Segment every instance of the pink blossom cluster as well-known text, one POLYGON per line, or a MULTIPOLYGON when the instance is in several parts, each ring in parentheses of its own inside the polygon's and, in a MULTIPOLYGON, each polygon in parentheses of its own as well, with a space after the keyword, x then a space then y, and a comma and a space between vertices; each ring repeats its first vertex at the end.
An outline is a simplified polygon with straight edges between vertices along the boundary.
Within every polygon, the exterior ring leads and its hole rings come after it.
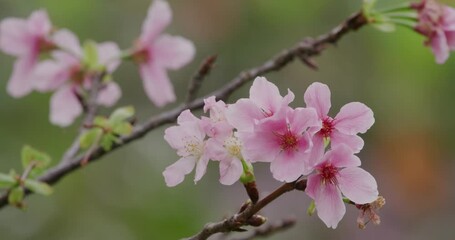
POLYGON ((425 44, 430 46, 436 58, 436 62, 440 64, 444 63, 448 59, 450 52, 455 50, 455 9, 446 5, 441 4, 435 0, 423 0, 419 3, 413 4, 412 8, 416 9, 418 13, 418 23, 415 30, 426 37, 427 37, 425 44))
POLYGON ((307 175, 308 182, 306 192, 315 202, 318 215, 328 227, 335 228, 345 213, 345 206, 343 202, 343 196, 358 204, 364 204, 372 202, 378 198, 377 184, 372 175, 360 168, 361 160, 355 155, 363 148, 364 142, 357 134, 366 132, 374 123, 373 111, 364 104, 357 102, 346 104, 334 118, 328 116, 331 105, 329 87, 321 83, 314 83, 309 86, 304 95, 305 107, 292 108, 288 105, 294 100, 294 94, 290 89, 284 97, 276 86, 262 77, 257 77, 251 86, 249 98, 240 99, 235 104, 227 104, 212 97, 205 100, 204 111, 210 114, 197 119, 189 110, 182 112, 177 121, 178 125, 166 129, 164 138, 180 157, 178 161, 166 168, 163 173, 167 186, 176 186, 196 167, 194 182, 199 181, 204 174, 210 160, 219 162, 220 182, 227 185, 237 182, 245 171, 249 171, 251 164, 259 162, 270 163, 270 171, 275 179, 282 182, 293 182, 307 175))
POLYGON ((88 97, 96 77, 103 76, 102 83, 96 102, 99 105, 110 107, 116 103, 121 96, 121 89, 111 76, 121 63, 122 58, 130 58, 139 64, 140 74, 143 80, 145 91, 154 104, 160 107, 175 100, 175 94, 167 73, 168 69, 179 69, 191 61, 196 53, 192 42, 184 38, 162 34, 163 30, 171 23, 172 13, 168 3, 163 0, 155 0, 149 9, 148 14, 142 26, 142 33, 132 48, 124 52, 113 42, 85 44, 81 45, 76 35, 67 29, 56 29, 52 24, 45 10, 34 11, 28 19, 10 18, 4 19, 0 24, 0 50, 17 58, 7 88, 8 93, 12 96, 17 98, 25 96, 34 90, 41 92, 53 92, 50 105, 50 121, 54 124, 64 127, 70 125, 83 111, 84 102, 88 97))

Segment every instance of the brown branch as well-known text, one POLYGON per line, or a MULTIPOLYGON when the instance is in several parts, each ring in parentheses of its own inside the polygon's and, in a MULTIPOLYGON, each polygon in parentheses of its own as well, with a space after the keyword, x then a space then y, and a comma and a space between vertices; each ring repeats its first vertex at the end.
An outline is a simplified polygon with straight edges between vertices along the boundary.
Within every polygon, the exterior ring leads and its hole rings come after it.
POLYGON ((234 240, 250 240, 258 238, 268 237, 274 234, 279 232, 284 231, 292 227, 296 224, 296 220, 294 219, 285 219, 281 221, 273 224, 268 225, 264 228, 260 228, 253 231, 250 235, 243 238, 239 238, 234 240))
MULTIPOLYGON (((350 31, 354 31, 367 24, 367 21, 362 13, 356 13, 343 22, 327 34, 322 35, 315 39, 305 40, 299 43, 294 47, 283 51, 279 54, 261 65, 242 72, 238 76, 221 88, 202 98, 196 99, 187 104, 183 104, 175 108, 152 117, 143 124, 136 127, 131 135, 121 138, 119 142, 112 147, 111 151, 105 151, 101 148, 97 148, 88 158, 88 163, 93 162, 116 149, 122 147, 131 142, 141 138, 151 131, 165 124, 174 122, 182 111, 186 109, 194 110, 202 108, 204 103, 204 98, 211 96, 215 96, 219 99, 226 99, 236 90, 246 83, 252 80, 256 77, 271 72, 280 70, 291 62, 297 57, 304 60, 320 54, 324 50, 330 45, 335 43, 350 31)), ((81 167, 80 163, 84 157, 82 154, 68 159, 63 158, 61 161, 65 164, 60 164, 51 169, 44 175, 37 179, 52 185, 59 181, 61 178, 78 169, 81 167)), ((7 198, 7 194, 3 194, 0 198, 0 209, 8 204, 7 198)), ((259 201, 255 206, 261 206, 259 201)), ((31 193, 27 190, 27 194, 31 193)))
POLYGON ((208 74, 209 74, 213 67, 217 58, 217 56, 216 55, 212 55, 204 60, 202 64, 196 73, 190 81, 188 87, 188 91, 185 103, 189 103, 195 99, 198 92, 202 84, 202 82, 208 74))
POLYGON ((184 240, 204 240, 216 233, 236 231, 240 229, 243 226, 249 225, 248 220, 266 206, 285 193, 294 190, 298 182, 301 186, 303 181, 306 185, 306 178, 297 182, 287 183, 284 184, 268 195, 264 198, 260 200, 255 204, 249 206, 242 212, 234 215, 229 218, 217 223, 210 223, 206 224, 202 230, 197 234, 184 240))

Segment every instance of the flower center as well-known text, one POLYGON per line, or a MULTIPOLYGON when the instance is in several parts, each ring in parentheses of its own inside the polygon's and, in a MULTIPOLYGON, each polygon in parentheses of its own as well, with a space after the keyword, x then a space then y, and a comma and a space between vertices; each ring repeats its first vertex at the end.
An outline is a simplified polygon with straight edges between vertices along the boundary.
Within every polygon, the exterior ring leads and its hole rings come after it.
POLYGON ((46 53, 51 51, 55 49, 56 49, 56 45, 52 42, 42 37, 40 37, 36 42, 39 53, 46 53))
POLYGON ((134 52, 132 56, 132 58, 135 62, 139 64, 142 63, 149 62, 151 59, 151 51, 147 48, 140 48, 134 52))
POLYGON ((333 119, 329 118, 331 117, 327 117, 323 120, 322 127, 319 133, 324 137, 326 138, 330 137, 331 134, 333 130, 333 119))
POLYGON ((201 156, 203 152, 203 144, 199 141, 193 137, 189 136, 187 136, 183 139, 185 143, 185 144, 184 148, 187 154, 194 156, 201 156))
POLYGON ((319 173, 322 178, 323 183, 326 183, 337 184, 337 181, 336 176, 338 173, 338 169, 331 164, 329 163, 323 166, 319 169, 318 170, 319 173))
POLYGON ((285 134, 281 135, 279 135, 279 143, 283 151, 284 150, 293 150, 297 148, 298 142, 299 141, 298 139, 292 132, 288 131, 285 134))
POLYGON ((235 137, 229 137, 231 138, 227 138, 224 143, 224 146, 227 150, 230 155, 233 156, 238 157, 236 158, 240 159, 242 158, 241 153, 241 142, 235 137))
POLYGON ((83 81, 84 81, 85 77, 84 71, 82 69, 80 65, 76 64, 77 65, 72 66, 69 72, 70 72, 70 78, 74 83, 78 85, 82 85, 83 81))

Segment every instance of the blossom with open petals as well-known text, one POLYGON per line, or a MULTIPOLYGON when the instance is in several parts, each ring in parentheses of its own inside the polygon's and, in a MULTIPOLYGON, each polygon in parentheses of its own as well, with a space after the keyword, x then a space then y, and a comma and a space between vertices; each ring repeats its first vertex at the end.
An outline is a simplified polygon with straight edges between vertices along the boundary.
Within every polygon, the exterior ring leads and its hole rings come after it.
POLYGON ((4 52, 17 58, 13 68, 13 71, 7 86, 7 90, 10 95, 17 98, 25 96, 33 90, 33 80, 31 76, 34 69, 39 59, 39 54, 54 48, 54 43, 49 39, 52 28, 52 25, 49 19, 47 12, 43 10, 39 10, 32 13, 28 19, 10 18, 4 19, 0 24, 0 49, 4 52))
POLYGON ((419 3, 411 5, 418 13, 418 23, 415 29, 421 34, 427 37, 425 44, 430 46, 436 58, 436 62, 440 64, 444 63, 448 59, 450 52, 455 50, 455 9, 446 5, 444 5, 434 0, 423 0, 419 3))
POLYGON ((378 198, 377 184, 373 176, 359 167, 361 163, 359 158, 354 155, 352 149, 344 145, 340 145, 325 153, 321 161, 315 167, 315 173, 308 177, 306 192, 315 202, 317 213, 321 220, 329 227, 336 228, 339 222, 345 214, 346 209, 342 198, 342 194, 349 199, 357 204, 363 204, 370 203, 378 198))
POLYGON ((163 30, 171 23, 172 13, 168 3, 163 0, 155 0, 149 9, 148 14, 142 26, 142 32, 134 48, 133 58, 139 65, 141 75, 146 93, 149 98, 156 106, 161 107, 171 102, 174 102, 176 98, 172 84, 167 73, 168 69, 174 70, 179 69, 188 63, 193 59, 195 52, 195 48, 192 42, 182 37, 162 34, 163 30))
POLYGON ((317 132, 312 139, 314 145, 313 147, 311 160, 316 160, 321 158, 324 152, 324 139, 329 139, 332 147, 344 144, 350 147, 354 153, 358 153, 363 147, 364 143, 361 137, 356 134, 360 133, 364 133, 374 124, 374 118, 372 110, 362 103, 356 102, 352 102, 345 105, 341 108, 339 113, 333 118, 329 117, 328 114, 331 107, 331 95, 330 90, 327 85, 317 82, 309 86, 304 95, 304 99, 307 107, 315 109, 318 115, 318 117, 322 122, 322 127, 314 130, 317 132))

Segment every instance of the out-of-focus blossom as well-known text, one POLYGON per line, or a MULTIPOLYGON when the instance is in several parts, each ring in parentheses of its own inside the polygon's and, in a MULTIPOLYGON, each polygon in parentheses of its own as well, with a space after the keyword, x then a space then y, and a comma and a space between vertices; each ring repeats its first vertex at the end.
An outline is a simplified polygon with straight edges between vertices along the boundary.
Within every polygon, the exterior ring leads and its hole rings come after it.
POLYGON ((364 204, 372 202, 378 198, 377 184, 374 178, 367 172, 359 167, 361 163, 359 158, 354 155, 351 149, 345 145, 339 145, 326 153, 320 162, 315 167, 316 172, 308 177, 306 192, 315 202, 317 213, 320 219, 329 227, 336 228, 339 222, 345 214, 346 209, 342 198, 342 194, 351 200, 358 204, 364 204))
POLYGON ((189 174, 196 166, 196 171, 194 181, 196 182, 200 180, 205 173, 209 159, 206 149, 206 143, 205 139, 206 135, 201 125, 200 120, 193 115, 189 110, 184 110, 177 119, 178 126, 171 127, 165 130, 165 135, 164 137, 171 147, 177 150, 177 154, 181 157, 177 162, 167 167, 163 173, 167 186, 172 187, 181 183, 184 179, 185 175, 189 174))
POLYGON ((181 68, 193 59, 195 52, 195 48, 192 42, 182 37, 168 35, 161 32, 171 23, 172 13, 168 3, 163 0, 155 0, 149 9, 148 14, 142 26, 142 32, 134 48, 133 59, 139 64, 140 72, 147 95, 156 106, 161 107, 171 102, 175 101, 176 97, 174 91, 173 86, 167 74, 167 69, 175 70, 181 68))
MULTIPOLYGON (((50 108, 50 119, 52 123, 64 127, 70 125, 82 112, 83 109, 80 100, 89 90, 93 83, 93 73, 86 69, 83 62, 83 53, 78 39, 73 33, 64 29, 59 31, 53 36, 53 41, 61 50, 52 51, 52 59, 43 61, 37 65, 33 75, 33 79, 34 87, 40 92, 55 91, 51 99, 50 108)), ((107 74, 113 73, 120 63, 120 50, 116 44, 111 42, 96 44, 98 64, 105 67, 107 74)), ((104 82, 98 94, 97 103, 104 106, 113 106, 121 96, 121 91, 118 85, 112 81, 104 82)))
POLYGON ((313 145, 311 160, 315 161, 321 158, 324 153, 324 139, 330 140, 331 146, 334 147, 344 144, 350 147, 354 153, 358 153, 363 147, 364 143, 361 137, 356 134, 360 133, 364 133, 374 124, 374 118, 372 110, 362 103, 356 102, 352 102, 345 105, 341 108, 339 113, 333 118, 329 117, 328 114, 331 107, 331 95, 330 90, 327 85, 317 82, 310 85, 306 91, 304 97, 305 102, 307 107, 315 109, 318 115, 318 117, 322 122, 322 127, 318 129, 313 130, 317 132, 312 139, 313 145))
POLYGON ((436 62, 440 64, 444 63, 448 58, 451 51, 455 50, 455 9, 440 3, 434 0, 422 0, 420 3, 412 4, 412 7, 418 11, 418 23, 415 30, 426 37, 427 37, 425 44, 430 46, 436 58, 436 62))
POLYGON ((7 86, 7 90, 10 95, 17 98, 25 96, 33 90, 33 82, 31 76, 34 69, 39 59, 39 55, 44 52, 51 50, 55 47, 50 38, 50 34, 52 30, 52 25, 49 19, 47 12, 43 10, 39 10, 32 13, 28 19, 10 18, 4 19, 0 24, 0 49, 4 52, 17 58, 13 68, 13 71, 7 86))
POLYGON ((270 169, 275 179, 285 182, 290 182, 294 181, 302 175, 310 173, 313 167, 309 162, 309 157, 312 146, 311 139, 311 135, 307 130, 312 127, 316 127, 320 126, 315 110, 310 108, 299 108, 295 109, 287 108, 281 108, 280 112, 275 113, 273 117, 268 118, 255 125, 253 132, 239 132, 239 136, 244 145, 243 155, 251 162, 271 162, 270 169))
POLYGON ((377 211, 385 205, 385 198, 381 196, 379 196, 374 202, 366 204, 356 204, 356 206, 360 211, 359 215, 357 219, 358 227, 361 229, 365 229, 367 223, 371 222, 376 225, 379 225, 381 221, 380 217, 377 213, 377 211))
POLYGON ((236 103, 229 106, 226 116, 231 125, 235 127, 239 132, 252 131, 255 124, 259 121, 273 116, 283 108, 288 108, 289 103, 294 100, 294 94, 289 90, 287 96, 281 97, 278 87, 263 77, 257 77, 254 81, 252 86, 250 89, 250 94, 249 98, 239 99, 236 103))

